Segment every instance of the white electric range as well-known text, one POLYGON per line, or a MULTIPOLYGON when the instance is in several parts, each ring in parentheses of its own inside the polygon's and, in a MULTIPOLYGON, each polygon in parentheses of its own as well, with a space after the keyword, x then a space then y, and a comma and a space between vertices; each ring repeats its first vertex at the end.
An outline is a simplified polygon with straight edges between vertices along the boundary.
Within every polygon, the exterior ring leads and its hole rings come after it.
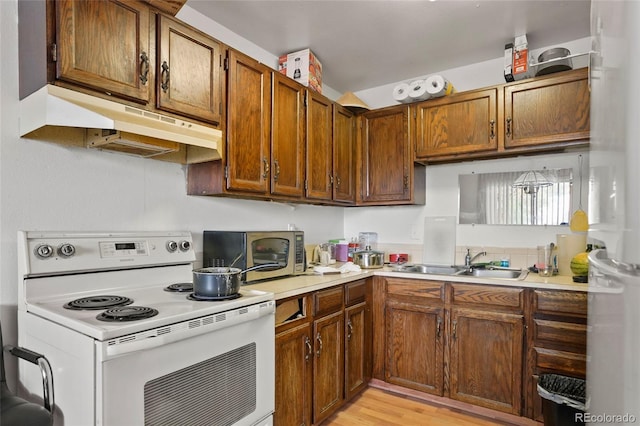
MULTIPOLYGON (((195 257, 190 232, 93 233, 49 232, 20 232, 18 236, 19 283, 18 312, 19 344, 45 355, 52 366, 56 425, 232 425, 270 425, 274 406, 274 320, 275 304, 272 293, 241 289, 239 294, 223 300, 194 300, 191 284, 195 257)), ((38 400, 42 390, 42 381, 30 366, 20 366, 19 380, 27 398, 38 400)))

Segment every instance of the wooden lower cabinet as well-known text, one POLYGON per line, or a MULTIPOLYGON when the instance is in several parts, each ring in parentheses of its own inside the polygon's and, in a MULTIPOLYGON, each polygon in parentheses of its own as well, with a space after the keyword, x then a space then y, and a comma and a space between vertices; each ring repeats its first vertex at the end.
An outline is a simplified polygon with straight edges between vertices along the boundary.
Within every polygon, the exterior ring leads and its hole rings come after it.
POLYGON ((311 324, 307 323, 294 328, 277 334, 275 342, 276 350, 275 379, 275 402, 274 425, 311 425, 311 409, 312 373, 313 357, 311 339, 311 324))
POLYGON ((451 378, 449 398, 513 414, 519 415, 521 410, 522 392, 523 334, 523 315, 519 314, 487 312, 483 310, 452 308, 451 313, 451 338, 450 342, 451 378))
MULTIPOLYGON (((317 425, 337 411, 342 405, 366 387, 371 375, 371 316, 370 311, 371 283, 367 280, 360 280, 303 295, 298 297, 305 307, 297 318, 276 326, 276 377, 274 426, 284 426, 317 425)), ((284 307, 286 301, 278 301, 284 307)), ((279 312, 276 307, 276 319, 279 312)))
POLYGON ((377 333, 373 343, 374 378, 391 384, 514 415, 542 421, 541 401, 536 388, 538 376, 545 373, 562 374, 573 377, 584 378, 586 366, 586 293, 577 291, 560 291, 480 284, 455 283, 386 277, 376 277, 374 284, 373 325, 379 330, 384 326, 384 333, 377 333))
POLYGON ((387 343, 385 377, 387 382, 440 396, 443 394, 443 373, 444 369, 443 356, 443 308, 434 307, 393 301, 389 301, 386 306, 386 329, 387 343))

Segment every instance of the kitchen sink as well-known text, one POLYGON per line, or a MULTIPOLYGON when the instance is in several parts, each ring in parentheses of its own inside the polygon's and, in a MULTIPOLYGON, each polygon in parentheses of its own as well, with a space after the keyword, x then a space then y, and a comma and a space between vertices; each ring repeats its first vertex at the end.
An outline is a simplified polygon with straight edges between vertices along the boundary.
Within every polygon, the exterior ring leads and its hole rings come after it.
POLYGON ((393 268, 394 272, 416 273, 438 275, 461 276, 472 276, 480 278, 493 278, 515 280, 524 280, 528 274, 528 270, 524 269, 517 269, 497 268, 491 267, 487 268, 481 267, 482 268, 475 267, 469 268, 462 266, 447 266, 435 265, 413 264, 407 265, 398 265, 393 268))
POLYGON ((392 269, 396 272, 419 273, 425 274, 444 275, 454 275, 465 270, 461 267, 451 266, 430 265, 420 264, 414 264, 412 265, 400 265, 392 269))
POLYGON ((453 275, 468 276, 473 276, 483 278, 496 278, 503 279, 520 280, 524 280, 528 273, 528 269, 492 269, 473 268, 460 271, 453 275))

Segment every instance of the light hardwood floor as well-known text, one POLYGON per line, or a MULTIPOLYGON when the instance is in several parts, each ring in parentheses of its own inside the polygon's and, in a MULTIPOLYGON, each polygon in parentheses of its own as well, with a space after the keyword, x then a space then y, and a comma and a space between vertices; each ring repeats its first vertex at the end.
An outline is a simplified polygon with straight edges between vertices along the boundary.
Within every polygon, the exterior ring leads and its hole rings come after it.
POLYGON ((419 426, 435 426, 439 425, 456 426, 484 426, 507 425, 508 423, 498 422, 464 413, 457 410, 428 403, 409 397, 400 396, 378 388, 368 387, 362 394, 346 405, 338 412, 324 422, 322 426, 419 426))

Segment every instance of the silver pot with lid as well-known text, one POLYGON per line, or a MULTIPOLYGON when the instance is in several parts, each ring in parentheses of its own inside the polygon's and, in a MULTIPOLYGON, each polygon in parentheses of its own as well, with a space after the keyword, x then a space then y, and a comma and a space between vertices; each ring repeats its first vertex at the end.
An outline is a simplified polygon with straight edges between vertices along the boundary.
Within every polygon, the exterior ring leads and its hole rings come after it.
POLYGON ((538 59, 539 65, 535 76, 540 76, 562 71, 573 70, 573 66, 571 58, 565 58, 570 55, 569 49, 561 47, 557 47, 546 50, 539 55, 538 59))
POLYGON ((353 263, 359 266, 364 269, 368 269, 381 268, 384 266, 384 252, 380 251, 372 250, 370 246, 366 246, 364 250, 358 250, 353 253, 353 263))

